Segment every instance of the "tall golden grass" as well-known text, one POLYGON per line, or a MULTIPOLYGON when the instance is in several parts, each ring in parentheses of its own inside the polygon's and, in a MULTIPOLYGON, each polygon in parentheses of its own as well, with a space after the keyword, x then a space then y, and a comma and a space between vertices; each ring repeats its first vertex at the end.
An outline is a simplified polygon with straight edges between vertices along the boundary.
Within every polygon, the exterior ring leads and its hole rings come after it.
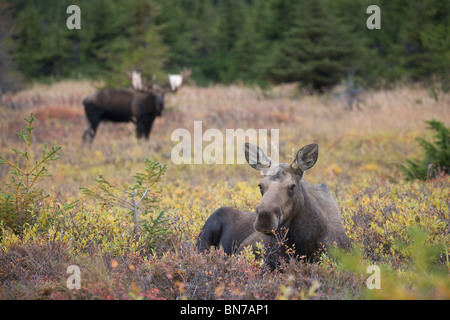
MULTIPOLYGON (((170 152, 175 143, 170 140, 171 134, 176 128, 187 128, 192 134, 194 121, 203 120, 203 129, 216 128, 225 134, 225 129, 279 129, 280 151, 280 161, 290 161, 293 152, 305 144, 317 141, 321 147, 319 167, 310 173, 322 179, 340 175, 351 177, 362 171, 388 175, 399 172, 396 162, 404 162, 406 157, 417 155, 420 150, 414 140, 417 136, 427 136, 424 120, 435 119, 449 123, 450 95, 441 93, 437 100, 431 97, 427 89, 419 85, 411 86, 400 86, 391 90, 370 91, 364 92, 360 109, 350 112, 343 107, 343 102, 331 95, 311 96, 298 94, 294 85, 279 86, 266 91, 236 85, 230 86, 217 85, 209 87, 184 87, 177 94, 166 94, 166 108, 162 117, 156 119, 151 135, 150 143, 136 141, 133 124, 101 123, 93 147, 82 145, 81 139, 86 123, 82 102, 84 97, 98 88, 102 84, 85 81, 65 81, 49 85, 36 85, 10 98, 16 109, 2 107, 0 147, 13 145, 17 138, 15 134, 21 125, 22 117, 33 111, 42 125, 36 129, 36 139, 62 145, 72 164, 76 163, 82 168, 92 167, 95 157, 101 162, 127 163, 141 160, 150 155, 169 164, 169 177, 171 168, 176 171, 170 160, 170 152)), ((219 166, 196 166, 193 171, 200 167, 209 172, 219 166)), ((237 169, 238 175, 242 175, 242 170, 237 169)), ((65 165, 63 160, 59 165, 65 165)))

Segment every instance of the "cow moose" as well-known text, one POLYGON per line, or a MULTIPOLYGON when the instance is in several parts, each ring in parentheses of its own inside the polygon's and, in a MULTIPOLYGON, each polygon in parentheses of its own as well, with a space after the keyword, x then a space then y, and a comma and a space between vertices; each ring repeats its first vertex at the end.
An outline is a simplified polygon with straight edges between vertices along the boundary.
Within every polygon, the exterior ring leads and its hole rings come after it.
POLYGON ((88 142, 92 142, 95 136, 98 126, 101 121, 123 122, 132 122, 136 124, 136 134, 138 139, 144 137, 148 140, 153 123, 156 117, 160 116, 164 107, 164 94, 167 92, 176 92, 191 74, 191 69, 184 69, 181 74, 175 75, 169 75, 169 80, 167 84, 159 86, 150 82, 143 81, 140 73, 136 71, 126 71, 127 77, 131 80, 132 88, 128 89, 106 89, 98 91, 87 96, 83 101, 85 112, 88 122, 86 129, 83 135, 83 141, 88 142))
POLYGON ((314 258, 316 253, 324 246, 335 244, 346 249, 351 243, 345 233, 338 207, 328 187, 324 184, 312 185, 303 178, 304 172, 314 166, 318 158, 318 144, 309 144, 300 149, 292 163, 272 164, 270 160, 258 146, 246 143, 244 147, 246 160, 255 169, 260 170, 263 175, 259 185, 262 197, 254 212, 242 211, 229 207, 222 207, 212 213, 203 226, 198 239, 197 246, 200 251, 210 250, 211 245, 216 248, 222 247, 227 254, 238 253, 248 246, 252 247, 255 253, 257 248, 256 243, 260 242, 264 245, 266 253, 271 253, 263 257, 268 266, 272 269, 279 265, 280 259, 286 259, 290 256, 298 257, 314 258), (290 254, 286 253, 286 248, 290 248, 290 254))

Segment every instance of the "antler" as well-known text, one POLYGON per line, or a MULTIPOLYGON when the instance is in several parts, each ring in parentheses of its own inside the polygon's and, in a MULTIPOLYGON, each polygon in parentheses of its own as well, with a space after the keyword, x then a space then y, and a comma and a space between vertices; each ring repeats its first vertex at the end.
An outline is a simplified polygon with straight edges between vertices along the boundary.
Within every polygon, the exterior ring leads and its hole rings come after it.
POLYGON ((192 74, 192 70, 190 69, 184 68, 181 72, 180 74, 170 74, 168 75, 169 79, 169 83, 168 86, 170 87, 170 91, 175 92, 184 84, 191 75, 192 74))
POLYGON ((144 90, 144 86, 142 78, 141 73, 134 70, 130 72, 129 70, 125 70, 125 72, 130 81, 133 88, 134 89, 138 91, 142 91, 144 90))
POLYGON ((182 75, 176 74, 170 74, 168 75, 169 81, 170 90, 174 92, 182 85, 183 81, 182 75))
POLYGON ((192 69, 184 68, 180 74, 168 74, 169 81, 161 87, 154 84, 156 80, 156 76, 154 74, 150 82, 143 81, 141 73, 135 70, 131 71, 129 70, 125 70, 126 75, 129 79, 134 90, 138 91, 153 92, 176 92, 187 80, 192 74, 192 69))

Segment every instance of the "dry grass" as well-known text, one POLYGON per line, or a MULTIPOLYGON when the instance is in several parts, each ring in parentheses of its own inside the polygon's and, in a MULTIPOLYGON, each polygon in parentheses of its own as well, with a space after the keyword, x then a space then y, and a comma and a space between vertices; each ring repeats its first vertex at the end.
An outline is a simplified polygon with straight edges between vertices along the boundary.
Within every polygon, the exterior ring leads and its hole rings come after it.
MULTIPOLYGON (((18 106, 23 106, 15 109, 3 108, 0 123, 0 147, 4 154, 17 140, 15 133, 22 127, 23 117, 33 111, 41 125, 35 129, 35 141, 57 144, 63 147, 63 157, 67 161, 60 161, 57 165, 78 165, 82 174, 89 168, 107 163, 126 166, 131 163, 140 162, 149 156, 169 164, 168 177, 174 177, 170 172, 178 169, 171 165, 170 152, 175 143, 170 140, 171 133, 178 128, 186 128, 193 134, 193 121, 203 120, 203 129, 216 128, 225 134, 225 129, 280 129, 280 161, 290 161, 294 152, 303 145, 315 141, 321 145, 320 161, 311 174, 321 179, 331 179, 335 174, 353 177, 355 171, 370 171, 371 165, 373 170, 385 175, 399 172, 394 162, 403 162, 407 156, 416 155, 420 150, 414 141, 415 137, 426 135, 424 121, 434 118, 448 123, 449 117, 450 96, 441 94, 437 101, 431 98, 426 89, 419 87, 401 87, 388 91, 366 92, 361 109, 353 112, 345 111, 340 101, 330 96, 298 96, 292 86, 278 87, 270 91, 264 91, 238 86, 186 87, 176 94, 167 94, 164 116, 157 119, 152 130, 150 143, 138 142, 134 137, 134 124, 101 123, 93 148, 82 146, 81 139, 86 123, 81 102, 86 95, 95 90, 95 85, 88 82, 73 82, 67 81, 49 86, 39 85, 10 98, 18 106)), ((223 168, 196 165, 191 170, 209 171, 223 168)), ((239 167, 237 177, 242 175, 244 170, 239 167)), ((93 174, 89 171, 84 182, 93 174)), ((129 173, 133 173, 131 164, 129 173)))

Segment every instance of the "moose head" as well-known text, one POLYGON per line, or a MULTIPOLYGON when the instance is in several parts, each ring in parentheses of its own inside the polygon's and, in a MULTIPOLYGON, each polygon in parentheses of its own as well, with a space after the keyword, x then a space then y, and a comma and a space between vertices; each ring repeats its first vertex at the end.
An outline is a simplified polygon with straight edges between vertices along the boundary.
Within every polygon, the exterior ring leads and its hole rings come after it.
POLYGON ((259 184, 262 197, 259 203, 253 212, 239 210, 229 207, 222 207, 213 212, 206 221, 199 235, 197 245, 200 251, 208 250, 212 246, 217 248, 223 247, 224 251, 229 254, 242 251, 245 247, 250 246, 258 253, 258 242, 263 242, 269 254, 274 254, 266 260, 272 266, 276 265, 278 260, 288 258, 285 247, 294 248, 294 257, 312 257, 324 246, 337 245, 347 249, 351 242, 345 234, 339 209, 328 187, 324 184, 311 185, 304 177, 304 172, 313 167, 318 158, 319 147, 317 143, 308 144, 300 149, 291 163, 274 164, 258 146, 246 143, 244 149, 246 160, 252 168, 260 170, 263 176, 259 184), (281 245, 277 237, 284 229, 286 233, 284 246, 281 245))
POLYGON ((168 74, 168 80, 165 84, 161 86, 156 84, 156 76, 153 75, 151 80, 147 81, 143 79, 142 75, 139 71, 126 69, 125 73, 131 84, 133 89, 137 92, 146 93, 152 95, 154 99, 154 104, 156 108, 157 116, 161 116, 162 111, 164 108, 164 94, 170 92, 175 93, 187 80, 192 74, 192 69, 185 68, 178 74, 168 74))
POLYGON ((256 214, 256 218, 254 226, 255 230, 266 234, 270 234, 278 229, 281 224, 289 223, 301 204, 301 193, 297 190, 301 188, 300 181, 302 180, 304 172, 314 166, 318 158, 319 145, 315 143, 307 145, 300 149, 291 164, 272 164, 270 160, 258 146, 247 143, 244 146, 246 159, 250 166, 262 172, 263 176, 259 184, 259 188, 262 196, 262 198, 255 210, 256 214))

